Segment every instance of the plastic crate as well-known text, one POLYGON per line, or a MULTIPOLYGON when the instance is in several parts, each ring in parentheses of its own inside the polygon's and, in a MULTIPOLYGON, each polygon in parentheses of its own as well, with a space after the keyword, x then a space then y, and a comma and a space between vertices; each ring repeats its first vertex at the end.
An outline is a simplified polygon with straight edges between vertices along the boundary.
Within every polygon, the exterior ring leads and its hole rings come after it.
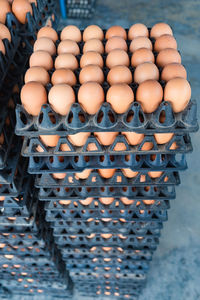
POLYGON ((93 15, 95 10, 95 6, 96 0, 67 0, 66 4, 67 8, 67 17, 70 18, 91 18, 93 15))

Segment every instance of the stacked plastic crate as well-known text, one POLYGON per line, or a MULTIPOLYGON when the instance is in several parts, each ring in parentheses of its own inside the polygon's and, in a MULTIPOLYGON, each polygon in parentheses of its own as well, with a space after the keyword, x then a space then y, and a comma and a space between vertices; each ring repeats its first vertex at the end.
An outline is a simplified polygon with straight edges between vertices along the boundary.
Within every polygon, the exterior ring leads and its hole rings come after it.
POLYGON ((95 8, 96 0, 67 0, 66 3, 67 12, 67 16, 70 18, 91 18, 95 10, 95 8))

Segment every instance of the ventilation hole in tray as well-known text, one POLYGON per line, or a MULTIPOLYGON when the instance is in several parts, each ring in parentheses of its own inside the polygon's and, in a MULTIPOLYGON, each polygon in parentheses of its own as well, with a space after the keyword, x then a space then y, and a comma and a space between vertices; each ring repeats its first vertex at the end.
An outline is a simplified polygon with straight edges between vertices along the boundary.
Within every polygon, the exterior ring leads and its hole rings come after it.
POLYGON ((71 110, 70 112, 67 119, 68 123, 71 124, 73 119, 73 112, 71 110))
POLYGON ((77 156, 74 157, 74 161, 76 164, 79 160, 79 157, 77 156))
POLYGON ((115 161, 115 157, 112 155, 110 155, 110 161, 114 162, 115 161))
POLYGON ((101 187, 100 189, 102 193, 103 192, 105 191, 105 187, 101 187))
POLYGON ((136 192, 136 187, 132 187, 132 191, 135 192, 136 192))
POLYGON ((23 123, 25 126, 27 124, 27 120, 26 115, 22 112, 20 112, 20 119, 23 123))
POLYGON ((39 163, 40 159, 39 157, 33 157, 34 163, 39 163))
POLYGON ((113 122, 114 124, 115 119, 114 115, 110 110, 108 113, 108 117, 112 124, 113 122))
POLYGON ((78 116, 80 121, 82 122, 80 123, 85 123, 86 122, 85 115, 81 112, 79 112, 78 116))
POLYGON ((110 192, 113 192, 114 190, 113 186, 112 188, 111 186, 109 189, 110 192))
POLYGON ((163 109, 163 112, 162 110, 159 117, 159 121, 162 125, 165 121, 166 119, 166 113, 163 109))
POLYGON ((59 156, 58 158, 59 162, 63 163, 64 161, 64 156, 59 156))
POLYGON ((84 158, 85 162, 89 162, 90 161, 90 157, 88 156, 84 156, 84 158))
POLYGON ((126 162, 130 161, 130 155, 125 155, 125 160, 126 162))
POLYGON ((97 117, 97 123, 101 123, 104 116, 104 115, 103 111, 100 111, 97 117))
POLYGON ((150 157, 151 162, 152 161, 155 161, 156 157, 155 153, 154 155, 153 153, 150 157))
POLYGON ((125 193, 128 189, 127 187, 122 187, 122 189, 125 193))
POLYGON ((56 124, 56 120, 55 115, 51 112, 48 113, 49 119, 50 119, 52 124, 56 124))
POLYGON ((140 111, 139 113, 139 118, 141 123, 144 123, 144 116, 140 111))
POLYGON ((156 187, 154 187, 154 191, 157 192, 158 190, 158 188, 156 187))
POLYGON ((127 123, 130 123, 134 117, 134 113, 133 110, 130 110, 127 115, 126 120, 127 123))
POLYGON ((136 155, 135 160, 136 158, 136 160, 138 163, 141 159, 140 155, 136 155))
POLYGON ((92 189, 89 187, 87 187, 87 192, 91 192, 92 189))
POLYGON ((145 188, 144 186, 144 191, 147 192, 150 190, 150 186, 146 186, 145 188))
POLYGON ((100 156, 100 162, 104 162, 105 158, 105 156, 100 156))

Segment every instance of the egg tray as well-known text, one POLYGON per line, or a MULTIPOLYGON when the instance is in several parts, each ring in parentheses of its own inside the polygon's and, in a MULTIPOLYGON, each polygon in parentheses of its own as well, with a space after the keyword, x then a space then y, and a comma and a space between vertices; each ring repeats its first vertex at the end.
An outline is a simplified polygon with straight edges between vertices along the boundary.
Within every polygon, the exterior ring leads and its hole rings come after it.
POLYGON ((91 8, 96 2, 96 0, 67 0, 67 7, 74 8, 91 8))
POLYGON ((95 8, 93 7, 84 8, 80 5, 76 7, 72 6, 73 5, 68 5, 67 10, 67 17, 70 18, 75 18, 88 19, 92 18, 93 15, 95 11, 95 8))

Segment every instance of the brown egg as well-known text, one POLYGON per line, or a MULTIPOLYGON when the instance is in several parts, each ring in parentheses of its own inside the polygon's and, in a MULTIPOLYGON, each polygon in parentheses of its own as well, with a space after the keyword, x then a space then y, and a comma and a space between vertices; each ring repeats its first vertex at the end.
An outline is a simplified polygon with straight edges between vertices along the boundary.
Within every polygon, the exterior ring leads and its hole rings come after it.
POLYGON ((51 81, 53 85, 62 84, 67 84, 71 86, 75 85, 77 81, 76 78, 76 77, 73 71, 69 69, 62 68, 54 71, 51 78, 51 81))
POLYGON ((174 133, 158 133, 154 134, 155 139, 158 145, 159 144, 163 144, 167 143, 171 140, 174 135, 174 133))
POLYGON ((6 52, 4 44, 2 40, 0 38, 0 52, 1 52, 5 55, 6 52))
POLYGON ((134 72, 134 82, 135 82, 139 84, 145 81, 150 80, 159 80, 159 71, 157 67, 154 63, 148 62, 146 62, 137 66, 134 72))
POLYGON ((86 42, 85 43, 83 47, 83 53, 85 53, 89 51, 94 51, 99 53, 102 54, 104 53, 104 46, 102 42, 100 40, 96 39, 91 39, 86 42))
POLYGON ((41 107, 43 104, 47 103, 47 95, 46 91, 44 87, 41 83, 35 82, 29 82, 24 85, 21 91, 21 100, 22 104, 27 112, 32 115, 35 116, 36 116, 40 113, 41 107))
POLYGON ((146 37, 150 36, 149 35, 148 28, 147 29, 146 25, 139 23, 132 25, 129 30, 128 33, 128 38, 129 40, 133 40, 133 39, 141 36, 146 37))
POLYGON ((113 50, 116 49, 121 49, 125 51, 129 50, 128 49, 126 41, 122 38, 117 36, 114 36, 107 40, 105 47, 105 52, 108 53, 113 50))
POLYGON ((32 15, 33 13, 31 5, 28 0, 14 0, 12 3, 12 11, 17 19, 20 23, 25 24, 27 21, 26 14, 29 13, 32 15))
POLYGON ((81 204, 86 206, 91 204, 94 199, 95 198, 89 197, 83 200, 79 200, 79 201, 81 204))
POLYGON ((129 48, 130 52, 133 52, 141 48, 146 48, 150 50, 152 50, 152 43, 150 39, 146 37, 138 37, 134 39, 133 39, 131 43, 129 48))
POLYGON ((50 79, 48 72, 42 67, 31 67, 26 71, 24 79, 25 83, 33 81, 39 82, 43 84, 45 86, 49 83, 50 79))
POLYGON ((42 38, 37 39, 34 44, 33 51, 35 52, 41 50, 48 52, 51 56, 55 55, 56 53, 56 47, 53 41, 49 38, 45 37, 40 37, 42 38))
POLYGON ((165 101, 169 101, 171 104, 174 112, 177 113, 182 111, 185 109, 189 102, 191 97, 191 88, 189 83, 186 79, 182 78, 174 78, 167 82, 167 83, 164 90, 164 99, 165 101))
POLYGON ((106 178, 111 178, 115 173, 116 169, 98 169, 98 171, 101 177, 106 178))
POLYGON ((168 81, 174 78, 179 77, 186 79, 187 79, 187 73, 183 65, 182 65, 178 63, 173 63, 166 65, 163 69, 161 75, 161 79, 167 82, 168 81))
POLYGON ((100 83, 101 85, 104 81, 104 74, 102 70, 99 66, 95 65, 88 65, 81 69, 79 76, 79 82, 82 84, 87 82, 91 82, 91 81, 100 83))
POLYGON ((39 136, 43 144, 44 143, 46 146, 51 147, 56 147, 58 143, 60 136, 56 135, 41 135, 39 136))
MULTIPOLYGON (((11 42, 11 35, 9 29, 5 25, 0 23, 0 38, 1 40, 6 39, 8 39, 9 42, 11 42)), ((1 5, 1 1, 0 3, 1 5)))
POLYGON ((125 136, 126 137, 128 142, 129 142, 129 144, 134 146, 139 144, 143 141, 144 137, 144 134, 142 134, 134 132, 122 132, 123 136, 124 134, 125 136))
POLYGON ((0 5, 1 9, 0 14, 0 23, 5 24, 6 20, 6 15, 11 12, 11 7, 8 1, 6 0, 0 0, 0 5))
POLYGON ((37 39, 42 38, 40 37, 45 37, 49 38, 55 43, 58 39, 58 35, 57 33, 53 28, 48 26, 46 26, 42 27, 38 32, 37 35, 37 39))
POLYGON ((90 132, 79 132, 79 133, 71 135, 68 135, 68 140, 74 145, 78 147, 84 146, 87 140, 90 135, 90 132))
POLYGON ((80 67, 82 68, 88 65, 97 65, 102 68, 103 68, 104 63, 103 60, 102 56, 97 52, 93 51, 89 51, 85 53, 81 56, 80 63, 80 67))
POLYGON ((160 177, 163 173, 162 171, 150 171, 152 172, 148 172, 148 175, 152 178, 156 178, 160 177))
POLYGON ((141 64, 146 62, 150 62, 154 63, 155 61, 155 59, 152 51, 146 48, 141 48, 137 50, 132 54, 131 61, 131 65, 134 67, 136 67, 141 64))
POLYGON ((68 152, 72 150, 71 149, 68 144, 61 144, 60 146, 60 150, 64 152, 68 152))
POLYGON ((80 50, 78 45, 75 41, 71 40, 64 40, 60 42, 57 49, 57 53, 60 54, 66 53, 70 53, 74 55, 78 55, 80 54, 80 50))
POLYGON ((78 179, 87 179, 89 176, 92 170, 93 169, 87 169, 81 172, 75 173, 75 177, 78 179))
POLYGON ((160 52, 162 50, 167 48, 171 48, 177 50, 177 43, 175 39, 172 35, 166 35, 168 34, 164 35, 163 35, 157 38, 157 40, 156 40, 154 45, 154 49, 156 52, 160 52))
POLYGON ((143 203, 147 205, 153 205, 155 202, 155 200, 143 200, 143 203))
POLYGON ((100 197, 102 198, 99 198, 99 200, 102 204, 106 205, 110 205, 114 200, 114 198, 112 197, 106 197, 108 198, 104 197, 100 197))
POLYGON ((136 100, 141 104, 142 108, 145 113, 151 113, 155 111, 161 102, 163 97, 163 91, 162 87, 157 81, 153 80, 147 80, 149 81, 142 82, 137 89, 136 96, 136 100))
POLYGON ((112 50, 107 56, 106 61, 106 66, 111 69, 112 68, 118 65, 123 65, 128 67, 130 63, 128 54, 124 50, 118 49, 114 49, 116 50, 112 50))
POLYGON ((123 27, 119 26, 113 26, 109 28, 106 32, 105 38, 108 39, 109 39, 114 36, 118 36, 121 37, 126 40, 127 39, 127 35, 125 29, 123 27))
POLYGON ((48 97, 49 102, 54 111, 60 114, 61 115, 67 115, 71 107, 71 106, 75 101, 75 94, 73 90, 70 85, 64 84, 57 84, 59 85, 55 85, 50 89, 48 97))
POLYGON ((97 113, 101 106, 101 105, 104 101, 104 91, 100 84, 99 84, 95 82, 87 82, 80 86, 78 93, 78 101, 86 112, 89 114, 93 115, 93 114, 97 113))
POLYGON ((53 68, 53 61, 51 56, 48 52, 40 50, 33 53, 32 54, 30 57, 29 62, 30 67, 34 67, 37 66, 45 68, 47 71, 53 68))
POLYGON ((69 39, 74 41, 76 42, 80 42, 82 39, 81 32, 79 28, 73 25, 69 25, 64 28, 63 29, 60 35, 60 39, 63 40, 69 39))
POLYGON ((107 76, 107 82, 111 85, 120 83, 124 83, 128 84, 132 83, 132 74, 129 68, 125 66, 116 66, 111 69, 110 70, 107 76))
POLYGON ((156 62, 158 66, 163 67, 167 65, 167 64, 176 63, 182 64, 181 63, 181 57, 178 51, 174 49, 172 49, 168 48, 170 49, 165 49, 160 51, 157 57, 156 62))
POLYGON ((144 151, 148 151, 152 149, 154 145, 153 144, 152 142, 145 142, 142 147, 141 150, 144 151))
POLYGON ((107 146, 111 145, 114 141, 116 137, 118 134, 118 132, 94 132, 94 134, 98 139, 101 144, 107 146))
POLYGON ((97 39, 102 40, 104 39, 104 35, 103 31, 99 26, 95 25, 88 25, 90 26, 86 27, 83 33, 83 41, 85 42, 91 39, 97 39))
POLYGON ((124 168, 126 169, 122 169, 122 172, 124 175, 125 176, 128 178, 133 178, 137 176, 138 172, 133 171, 129 168, 124 168))
MULTIPOLYGON (((59 204, 62 205, 69 205, 71 202, 71 200, 59 200, 59 204)), ((66 175, 66 174, 65 173, 65 175, 66 175)))
POLYGON ((131 200, 126 197, 121 197, 120 200, 123 204, 128 205, 132 205, 130 204, 134 203, 134 200, 131 200))
POLYGON ((174 35, 173 34, 171 27, 168 24, 164 23, 158 23, 154 25, 151 30, 150 35, 152 37, 156 39, 161 36, 166 34, 170 35, 174 35))
POLYGON ((61 180, 65 178, 66 177, 66 173, 54 173, 52 174, 53 178, 61 180))
POLYGON ((74 70, 78 68, 78 62, 76 58, 73 54, 69 53, 66 53, 58 55, 55 61, 55 69, 59 69, 64 68, 74 70))
POLYGON ((113 109, 116 113, 121 114, 126 112, 130 105, 134 100, 134 95, 132 89, 126 84, 115 84, 117 85, 112 85, 109 89, 106 96, 106 101, 110 103, 113 109), (123 98, 123 102, 122 100, 123 98))

